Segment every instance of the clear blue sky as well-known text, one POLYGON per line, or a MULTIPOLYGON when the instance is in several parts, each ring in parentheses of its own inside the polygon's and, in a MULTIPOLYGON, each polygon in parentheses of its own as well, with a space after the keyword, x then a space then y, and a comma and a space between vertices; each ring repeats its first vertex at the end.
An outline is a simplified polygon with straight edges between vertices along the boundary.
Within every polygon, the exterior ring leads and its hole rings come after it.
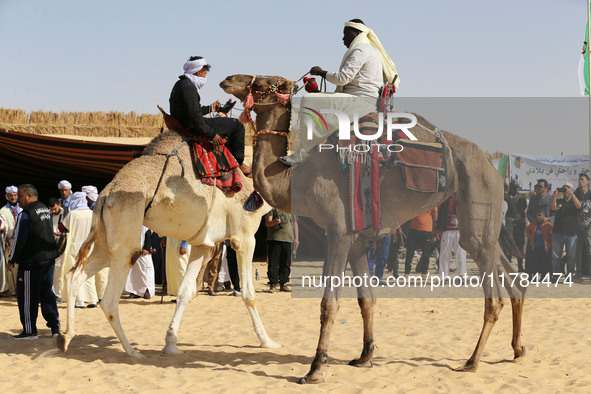
MULTIPOLYGON (((0 0, 0 107, 53 111, 136 111, 142 113, 157 113, 156 104, 167 107, 170 89, 182 71, 182 64, 191 55, 203 55, 213 66, 201 95, 204 102, 229 98, 217 85, 225 76, 237 73, 278 74, 295 80, 316 64, 331 71, 337 69, 345 49, 341 40, 344 21, 359 17, 375 31, 395 62, 401 78, 400 96, 418 97, 575 97, 579 95, 577 69, 585 31, 586 5, 585 0, 498 0, 494 2, 477 0, 315 1, 282 2, 276 1, 198 1, 104 0, 97 2, 66 0, 0 0)), ((587 137, 584 130, 571 136, 585 138, 572 149, 559 147, 565 153, 586 153, 587 137)), ((483 140, 485 150, 500 150, 504 147, 483 140)), ((443 124, 452 132, 455 125, 443 124)), ((525 144, 516 150, 525 151, 525 144)))

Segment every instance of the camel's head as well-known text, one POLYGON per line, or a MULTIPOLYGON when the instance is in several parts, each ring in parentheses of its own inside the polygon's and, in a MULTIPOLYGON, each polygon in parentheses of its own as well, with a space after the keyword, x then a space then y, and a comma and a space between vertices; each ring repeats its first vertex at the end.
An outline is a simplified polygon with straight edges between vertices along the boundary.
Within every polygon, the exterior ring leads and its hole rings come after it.
POLYGON ((283 77, 279 76, 256 76, 237 74, 228 77, 220 83, 220 87, 227 93, 233 95, 242 101, 245 99, 249 92, 252 92, 254 101, 257 102, 267 102, 276 100, 275 94, 269 94, 272 93, 287 94, 291 93, 294 82, 283 77))

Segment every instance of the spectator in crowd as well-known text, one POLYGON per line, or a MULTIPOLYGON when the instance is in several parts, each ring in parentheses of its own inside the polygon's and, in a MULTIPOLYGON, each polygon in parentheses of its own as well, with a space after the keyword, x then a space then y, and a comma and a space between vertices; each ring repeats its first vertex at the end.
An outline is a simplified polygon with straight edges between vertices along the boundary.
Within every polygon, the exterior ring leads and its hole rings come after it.
POLYGON ((409 275, 411 271, 414 254, 417 249, 421 249, 422 253, 416 268, 416 273, 426 274, 428 270, 429 260, 434 248, 436 239, 436 225, 438 209, 436 207, 430 211, 415 217, 412 221, 407 240, 407 247, 405 259, 405 275, 409 275))
POLYGON ((402 231, 399 226, 397 229, 392 232, 392 238, 389 251, 388 249, 388 262, 386 266, 389 272, 392 272, 392 275, 396 278, 398 278, 398 252, 400 251, 400 247, 404 245, 402 231))
POLYGON ((543 209, 546 218, 550 218, 550 205, 553 197, 548 194, 548 182, 544 179, 538 179, 536 184, 534 187, 534 193, 530 199, 529 204, 527 210, 527 218, 530 223, 534 221, 535 214, 539 209, 543 209))
POLYGON ((98 199, 98 190, 95 186, 89 185, 87 186, 83 186, 81 190, 83 192, 86 194, 87 198, 88 205, 91 210, 93 209, 97 199, 98 199))
MULTIPOLYGON (((96 273, 94 277, 97 295, 99 303, 103 297, 107 286, 110 267, 105 267, 100 270, 96 273)), ((98 198, 98 190, 95 186, 90 185, 82 187, 82 192, 86 193, 86 198, 87 204, 90 210, 92 210, 98 198)))
POLYGON ((22 210, 18 202, 17 187, 13 185, 5 188, 5 196, 8 203, 0 208, 0 219, 5 224, 0 231, 0 294, 16 296, 16 284, 17 266, 12 272, 8 270, 8 256, 13 244, 16 221, 18 216, 22 210))
POLYGON ((371 276, 376 276, 381 280, 383 276, 384 271, 389 256, 389 252, 392 241, 392 234, 388 234, 388 235, 382 238, 373 240, 372 245, 367 248, 367 258, 369 271, 371 276))
POLYGON ((546 274, 552 272, 552 232, 553 226, 545 215, 544 209, 539 209, 536 213, 534 220, 527 226, 526 231, 528 243, 526 258, 525 271, 532 278, 536 273, 539 274, 538 281, 543 281, 546 274))
POLYGON ((72 186, 70 182, 66 180, 63 180, 58 183, 58 188, 60 192, 61 197, 59 198, 59 202, 61 207, 64 208, 64 215, 68 215, 67 214, 69 210, 69 206, 71 201, 71 192, 72 186))
POLYGON ((161 237, 156 233, 152 231, 152 246, 155 251, 152 255, 152 260, 154 265, 155 279, 155 283, 161 285, 165 282, 163 276, 165 276, 163 272, 164 266, 164 252, 161 246, 162 237, 161 237))
POLYGON ((581 207, 578 212, 577 221, 578 225, 577 246, 576 276, 579 277, 591 274, 591 192, 589 188, 589 175, 586 173, 580 173, 578 180, 578 184, 579 186, 575 192, 575 197, 581 202, 581 207))
POLYGON ((129 272, 125 286, 125 290, 130 294, 128 298, 139 298, 150 299, 155 293, 155 289, 154 268, 152 260, 152 254, 156 251, 152 246, 152 231, 143 225, 142 229, 140 242, 141 248, 141 254, 133 265, 129 272))
POLYGON ((449 269, 452 257, 452 251, 455 255, 456 263, 456 271, 459 276, 467 276, 466 263, 466 251, 459 245, 460 235, 454 195, 442 204, 439 208, 437 223, 437 230, 441 237, 441 241, 439 263, 439 273, 449 277, 449 269))
POLYGON ((55 294, 52 289, 53 281, 54 259, 59 255, 53 232, 50 211, 43 203, 39 202, 37 189, 33 185, 25 184, 18 187, 18 198, 20 206, 23 210, 19 216, 16 226, 14 244, 9 256, 9 269, 12 270, 15 262, 19 264, 17 276, 17 300, 23 331, 19 334, 12 337, 17 340, 38 339, 36 322, 40 303, 43 316, 51 330, 52 337, 58 337, 60 324, 55 294))
MULTIPOLYGON (((90 231, 92 222, 92 212, 87 205, 86 194, 83 192, 77 192, 71 195, 69 206, 69 211, 62 222, 59 227, 60 232, 69 231, 67 245, 63 257, 63 271, 64 275, 72 269, 76 262, 76 258, 81 247, 85 241, 90 231)), ((99 299, 96 291, 95 276, 91 276, 81 285, 76 298, 76 308, 85 308, 87 302, 89 308, 96 307, 99 299)), ((71 291, 67 287, 65 291, 71 291)))
POLYGON ((279 290, 283 292, 290 292, 291 290, 287 284, 289 281, 292 251, 292 242, 294 250, 297 250, 299 243, 299 236, 297 223, 297 219, 291 215, 283 212, 277 209, 272 209, 264 218, 267 231, 267 248, 268 266, 269 292, 274 293, 278 283, 280 286, 279 290))
POLYGON ((225 240, 226 248, 226 252, 228 268, 230 278, 232 286, 234 290, 232 295, 237 296, 241 296, 240 278, 239 276, 237 259, 236 255, 236 251, 231 247, 230 240, 225 240))
MULTIPOLYGON (((208 288, 208 294, 211 296, 216 296, 218 291, 223 291, 223 284, 221 289, 217 286, 219 285, 218 278, 224 252, 224 243, 222 242, 213 247, 212 257, 207 263, 204 272, 207 276, 204 280, 207 280, 208 288)), ((203 280, 198 280, 199 285, 203 280)))
POLYGON ((166 247, 165 266, 167 289, 167 295, 178 295, 178 290, 188 265, 191 247, 186 241, 177 239, 170 237, 164 237, 162 245, 166 247))
POLYGON ((575 195, 572 185, 568 182, 561 187, 553 191, 550 208, 555 214, 553 227, 552 244, 552 269, 554 274, 563 272, 562 265, 562 261, 563 249, 566 249, 567 269, 567 274, 574 275, 576 256, 576 250, 578 226, 577 221, 578 210, 581 208, 581 203, 575 195))
MULTIPOLYGON (((60 206, 58 198, 52 196, 48 201, 48 207, 52 214, 52 227, 56 241, 59 239, 62 233, 59 230, 59 225, 64 217, 64 209, 60 206)), ((63 255, 61 255, 55 259, 53 285, 53 289, 56 296, 57 303, 62 303, 63 273, 63 255)))
MULTIPOLYGON (((505 227, 512 236, 515 243, 519 250, 523 251, 525 240, 526 216, 527 202, 525 196, 519 193, 519 185, 515 182, 511 182, 508 194, 505 195, 505 201, 507 202, 508 208, 505 220, 505 227)), ((523 262, 523 258, 520 257, 517 259, 518 263, 518 272, 524 272, 523 262)), ((507 259, 511 260, 510 254, 507 259)))

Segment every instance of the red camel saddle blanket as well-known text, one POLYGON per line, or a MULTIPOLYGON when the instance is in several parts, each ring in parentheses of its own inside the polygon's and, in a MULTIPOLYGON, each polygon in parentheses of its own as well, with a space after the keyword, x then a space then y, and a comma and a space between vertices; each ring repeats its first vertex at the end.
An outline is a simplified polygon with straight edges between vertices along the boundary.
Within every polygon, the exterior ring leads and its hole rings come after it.
POLYGON ((241 190, 242 186, 241 176, 238 170, 238 164, 233 156, 225 146, 225 139, 223 144, 217 146, 213 145, 209 139, 205 137, 194 136, 186 130, 176 118, 168 114, 160 107, 158 107, 163 115, 165 123, 168 129, 174 131, 186 137, 190 149, 193 166, 196 176, 201 178, 202 182, 209 185, 214 185, 218 187, 228 194, 232 194, 241 190))
POLYGON ((242 184, 240 173, 238 169, 238 164, 233 156, 224 144, 217 145, 213 145, 209 139, 204 137, 195 137, 185 133, 187 137, 194 169, 197 177, 200 177, 202 182, 209 185, 215 185, 227 193, 232 194, 241 190, 242 184))
POLYGON ((415 191, 432 193, 442 191, 447 191, 448 187, 446 159, 446 153, 442 144, 438 142, 432 143, 428 143, 403 139, 399 139, 397 142, 401 147, 400 151, 395 152, 390 159, 391 163, 400 168, 403 180, 408 188, 415 191))

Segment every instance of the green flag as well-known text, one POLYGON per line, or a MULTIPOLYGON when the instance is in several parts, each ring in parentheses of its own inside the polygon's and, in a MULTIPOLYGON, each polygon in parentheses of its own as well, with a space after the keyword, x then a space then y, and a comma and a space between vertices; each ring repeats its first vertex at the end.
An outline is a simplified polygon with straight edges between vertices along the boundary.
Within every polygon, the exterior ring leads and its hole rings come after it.
POLYGON ((579 64, 579 74, 580 90, 582 95, 589 95, 589 59, 588 36, 588 22, 585 31, 585 40, 583 44, 583 47, 579 64))

